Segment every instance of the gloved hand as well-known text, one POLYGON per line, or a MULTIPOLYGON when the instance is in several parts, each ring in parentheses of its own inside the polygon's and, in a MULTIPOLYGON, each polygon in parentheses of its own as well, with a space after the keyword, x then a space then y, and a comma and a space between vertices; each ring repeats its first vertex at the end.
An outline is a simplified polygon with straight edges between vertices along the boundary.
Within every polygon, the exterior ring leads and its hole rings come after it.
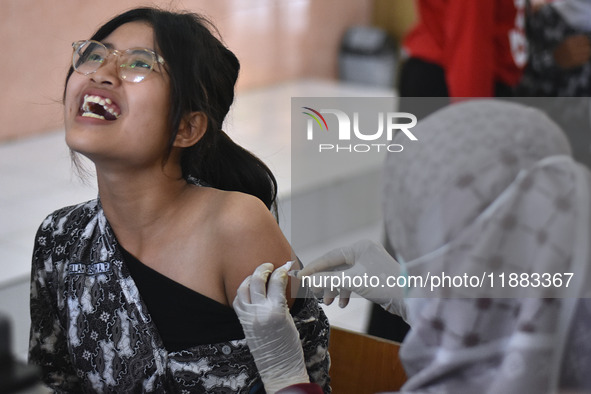
POLYGON ((319 291, 324 293, 324 303, 330 305, 338 294, 340 297, 339 306, 344 307, 348 304, 351 293, 353 292, 381 306, 389 312, 400 316, 406 320, 406 310, 404 300, 404 289, 392 285, 401 274, 401 269, 399 263, 389 255, 382 245, 368 240, 361 240, 351 246, 335 249, 308 264, 301 270, 296 272, 295 276, 301 280, 303 285, 310 285, 311 289, 318 295, 319 291))
POLYGON ((245 279, 238 289, 233 305, 243 328, 248 346, 253 356, 267 393, 271 394, 285 387, 295 384, 309 382, 299 335, 289 311, 285 294, 288 278, 287 272, 291 266, 292 261, 277 269, 271 274, 274 268, 272 264, 266 263, 256 268, 253 274, 245 279), (267 286, 267 279, 271 275, 267 286))

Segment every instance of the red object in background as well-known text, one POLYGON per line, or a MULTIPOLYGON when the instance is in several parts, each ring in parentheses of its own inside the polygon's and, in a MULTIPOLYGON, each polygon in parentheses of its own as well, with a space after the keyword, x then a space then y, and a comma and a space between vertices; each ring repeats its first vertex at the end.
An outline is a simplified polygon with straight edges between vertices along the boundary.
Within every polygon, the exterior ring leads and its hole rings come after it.
POLYGON ((418 0, 419 22, 404 39, 404 47, 410 57, 415 57, 442 66, 444 70, 450 97, 493 97, 495 81, 514 87, 519 80, 527 59, 527 45, 525 35, 525 0, 418 0))

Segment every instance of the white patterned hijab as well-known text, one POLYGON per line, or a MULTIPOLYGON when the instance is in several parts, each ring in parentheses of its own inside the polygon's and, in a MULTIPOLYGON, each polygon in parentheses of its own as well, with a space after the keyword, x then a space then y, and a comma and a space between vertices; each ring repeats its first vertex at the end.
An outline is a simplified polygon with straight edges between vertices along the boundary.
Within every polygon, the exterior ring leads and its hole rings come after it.
POLYGON ((464 286, 457 283, 433 292, 415 287, 408 289, 407 307, 411 330, 404 342, 401 354, 409 379, 404 387, 406 391, 517 393, 536 393, 553 392, 560 388, 591 390, 591 304, 578 298, 590 295, 590 200, 591 176, 587 169, 572 160, 567 140, 557 125, 536 109, 496 100, 473 100, 446 107, 422 121, 413 130, 418 142, 398 141, 405 146, 403 152, 389 155, 385 167, 384 208, 387 236, 409 276, 434 277, 474 277, 486 285, 480 287, 475 280, 464 286), (526 273, 529 282, 511 281, 510 273, 526 273), (560 286, 555 276, 535 278, 533 273, 560 273, 560 286), (567 272, 573 272, 568 288, 564 287, 567 272))

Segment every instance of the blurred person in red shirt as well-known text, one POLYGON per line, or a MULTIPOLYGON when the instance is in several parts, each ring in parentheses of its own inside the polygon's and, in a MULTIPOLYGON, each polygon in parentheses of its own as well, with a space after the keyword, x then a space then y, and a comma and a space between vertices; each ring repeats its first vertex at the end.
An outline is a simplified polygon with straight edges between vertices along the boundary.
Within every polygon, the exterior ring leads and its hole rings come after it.
POLYGON ((401 69, 399 89, 401 97, 475 97, 512 96, 514 87, 518 83, 527 60, 527 45, 525 33, 525 14, 526 0, 416 0, 418 21, 405 38, 403 43, 404 53, 408 57, 401 69))

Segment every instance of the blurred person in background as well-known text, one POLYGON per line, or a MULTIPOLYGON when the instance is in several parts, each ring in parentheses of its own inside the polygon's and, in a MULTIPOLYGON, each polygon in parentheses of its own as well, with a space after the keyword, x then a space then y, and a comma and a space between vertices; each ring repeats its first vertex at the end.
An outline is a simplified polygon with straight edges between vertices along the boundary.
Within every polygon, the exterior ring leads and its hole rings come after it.
POLYGON ((527 57, 524 18, 526 0, 416 0, 418 19, 417 23, 404 38, 403 45, 404 54, 407 58, 401 69, 399 84, 399 94, 404 97, 490 97, 511 96, 515 85, 519 82, 527 57))
POLYGON ((537 0, 528 7, 526 28, 529 45, 529 56, 527 65, 517 90, 517 95, 525 97, 554 97, 554 99, 536 100, 566 132, 571 142, 574 158, 591 168, 591 0, 537 0))
POLYGON ((548 0, 534 2, 528 7, 526 29, 529 46, 529 53, 528 62, 518 88, 517 94, 521 96, 566 97, 582 97, 591 96, 591 0, 548 0))

